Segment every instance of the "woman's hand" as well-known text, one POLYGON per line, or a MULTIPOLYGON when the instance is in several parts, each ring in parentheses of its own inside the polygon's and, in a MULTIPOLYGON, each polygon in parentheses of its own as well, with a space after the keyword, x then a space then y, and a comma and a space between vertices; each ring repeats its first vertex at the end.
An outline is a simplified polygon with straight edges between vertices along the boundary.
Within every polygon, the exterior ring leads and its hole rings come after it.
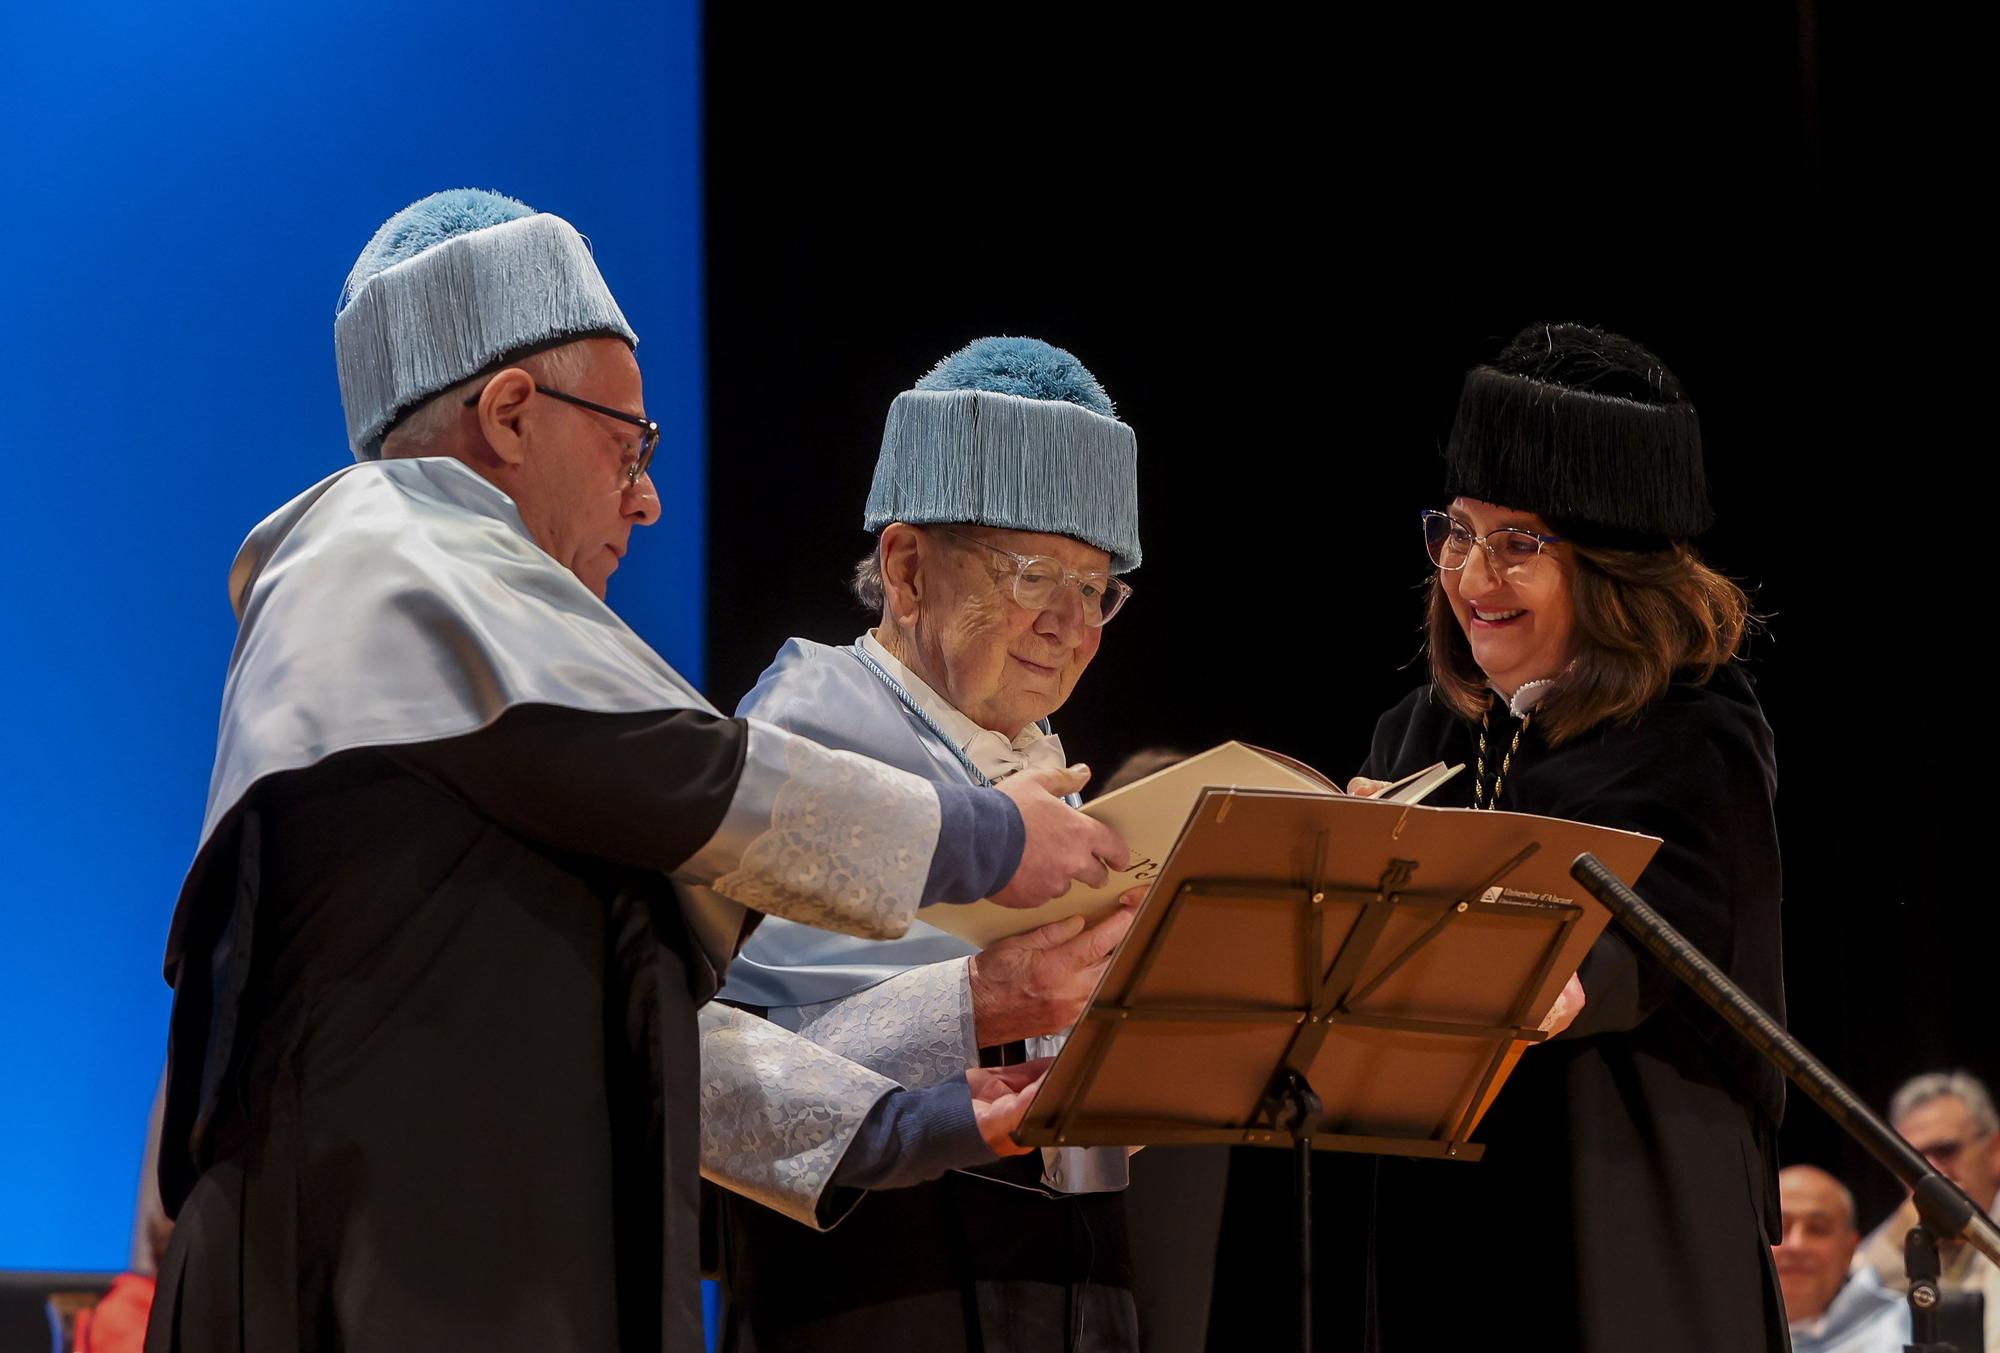
POLYGON ((1370 779, 1358 776, 1349 781, 1347 791, 1349 795, 1360 797, 1372 797, 1395 782, 1370 779))
POLYGON ((1552 1038, 1565 1030, 1581 1012, 1587 1002, 1578 974, 1572 974, 1553 1006, 1539 1027, 1552 1038))
POLYGON ((997 1158, 1023 1154, 1034 1148, 1018 1145, 1011 1134, 1020 1127, 1053 1058, 1038 1058, 1010 1066, 994 1068, 968 1068, 967 1073, 975 1116, 984 1140, 997 1158))

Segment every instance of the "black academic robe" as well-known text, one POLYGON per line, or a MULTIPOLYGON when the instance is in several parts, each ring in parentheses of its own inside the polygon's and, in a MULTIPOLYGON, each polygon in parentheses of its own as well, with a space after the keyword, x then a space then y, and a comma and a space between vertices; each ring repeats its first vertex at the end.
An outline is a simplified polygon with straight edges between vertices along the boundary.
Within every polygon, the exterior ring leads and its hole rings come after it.
MULTIPOLYGON (((1514 1345, 1595 1353, 1755 1353, 1789 1346, 1770 1246, 1778 1234, 1773 1142, 1782 1107, 1783 1079, 1613 923, 1580 969, 1587 1007, 1562 1037, 1526 1052, 1481 1129, 1487 1156, 1478 1164, 1384 1160, 1376 1177, 1374 1254, 1382 1347, 1390 1352, 1514 1345)), ((1729 666, 1704 685, 1679 680, 1633 722, 1600 726, 1552 749, 1532 721, 1509 770, 1498 807, 1648 833, 1665 842, 1636 886, 1653 907, 1782 1021, 1779 854, 1773 815, 1775 772, 1770 733, 1746 676, 1729 666)), ((1468 765, 1432 802, 1470 807, 1477 730, 1423 690, 1416 691, 1380 719, 1363 776, 1392 780, 1438 760, 1468 765)), ((1518 725, 1497 703, 1488 737, 1490 774, 1518 725)), ((1363 1215, 1357 1190, 1345 1191, 1351 1218, 1363 1215)))
POLYGON ((870 1194, 830 1232, 817 1232, 732 1194, 719 1197, 723 1271, 728 1305, 722 1342, 725 1353, 872 1353, 876 1350, 945 1353, 1131 1353, 1140 1348, 1122 1196, 1114 1192, 1052 1196, 1040 1187, 1041 1159, 1031 1152, 974 1172, 953 1172, 927 1184, 870 1194))
POLYGON ((1218 1246, 1228 1184, 1230 1147, 1213 1145, 1152 1147, 1130 1157, 1130 1185, 1122 1192, 1129 1236, 1140 1337, 1140 1353, 1200 1353, 1207 1348, 1218 1246))
POLYGON ((217 832, 180 956, 161 1176, 166 1203, 179 1221, 162 1269, 148 1350, 458 1349, 593 1352, 702 1348, 697 1221, 698 1136, 696 1010, 718 979, 684 929, 666 876, 715 832, 741 772, 746 726, 702 712, 613 715, 525 706, 482 731, 436 743, 351 751, 262 782, 217 832))

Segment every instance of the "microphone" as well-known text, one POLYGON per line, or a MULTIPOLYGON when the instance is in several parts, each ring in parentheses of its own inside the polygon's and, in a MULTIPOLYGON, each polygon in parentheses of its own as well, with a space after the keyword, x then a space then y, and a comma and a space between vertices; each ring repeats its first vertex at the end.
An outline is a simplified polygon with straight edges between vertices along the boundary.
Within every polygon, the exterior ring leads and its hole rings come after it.
POLYGON ((1989 1216, 1891 1127, 1713 963, 1590 852, 1575 859, 1569 872, 1635 937, 1792 1082, 1909 1187, 1921 1219, 1941 1239, 1964 1241, 2000 1266, 2000 1233, 1989 1216))

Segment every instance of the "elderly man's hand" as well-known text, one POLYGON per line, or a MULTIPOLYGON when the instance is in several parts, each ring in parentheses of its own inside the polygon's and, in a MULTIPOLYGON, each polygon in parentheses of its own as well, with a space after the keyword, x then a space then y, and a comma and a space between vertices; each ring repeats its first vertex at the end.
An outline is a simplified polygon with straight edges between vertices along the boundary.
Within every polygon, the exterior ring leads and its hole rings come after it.
POLYGON ((1072 1027, 1108 965, 1111 956, 1130 927, 1138 899, 1144 895, 1144 887, 1128 891, 1115 913, 1088 927, 1081 916, 1068 917, 1017 936, 999 940, 972 958, 969 971, 976 1041, 982 1048, 1059 1032, 1072 1027))
POLYGON ((1053 1058, 1040 1058, 1005 1067, 993 1068, 969 1068, 967 1072, 975 1116, 983 1138, 997 1158, 1024 1154, 1032 1149, 1013 1142, 1011 1134, 1020 1127, 1053 1058))
POLYGON ((1394 782, 1378 780, 1357 776, 1348 781, 1347 792, 1350 796, 1364 797, 1373 797, 1394 782))
POLYGON ((1108 881, 1111 870, 1126 868, 1130 852, 1115 831, 1069 807, 1061 796, 1079 791, 1089 778, 1088 767, 1075 766, 1062 770, 1041 769, 1019 772, 995 786, 1015 803, 1027 832, 1021 861, 1009 883, 989 899, 1003 906, 1024 908, 1042 905, 1066 892, 1074 880, 1096 887, 1108 881))

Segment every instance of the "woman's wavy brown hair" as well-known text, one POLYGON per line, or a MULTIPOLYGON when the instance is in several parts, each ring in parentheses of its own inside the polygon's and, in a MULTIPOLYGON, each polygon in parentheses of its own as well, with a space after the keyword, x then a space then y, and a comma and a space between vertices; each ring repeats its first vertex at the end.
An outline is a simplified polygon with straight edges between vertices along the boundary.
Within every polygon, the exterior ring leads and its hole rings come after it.
MULTIPOLYGON (((1624 550, 1565 543, 1549 547, 1554 559, 1564 570, 1574 608, 1574 661, 1536 708, 1536 725, 1555 746, 1602 722, 1629 720, 1664 692, 1677 674, 1688 673, 1703 682, 1737 653, 1747 629, 1756 622, 1746 593, 1735 582, 1703 563, 1691 545, 1677 544, 1661 550, 1624 550)), ((1438 572, 1429 589, 1426 645, 1433 686, 1449 706, 1468 719, 1478 719, 1494 697, 1446 597, 1444 573, 1438 572)))

